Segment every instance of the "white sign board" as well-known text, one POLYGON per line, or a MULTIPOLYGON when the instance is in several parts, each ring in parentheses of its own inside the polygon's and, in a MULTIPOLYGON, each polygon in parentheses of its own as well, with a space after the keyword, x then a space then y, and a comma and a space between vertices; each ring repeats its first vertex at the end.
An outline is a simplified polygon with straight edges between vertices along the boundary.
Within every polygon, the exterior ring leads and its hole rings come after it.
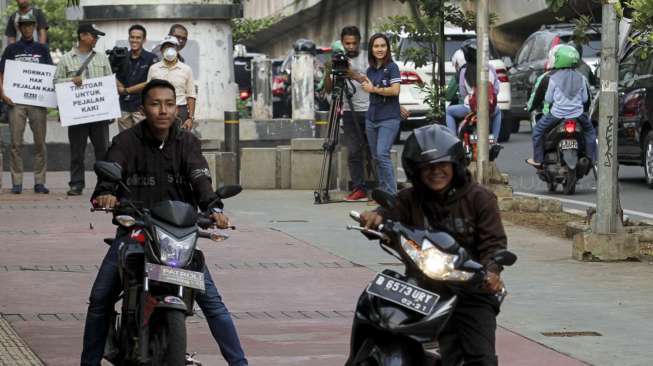
POLYGON ((3 86, 4 92, 14 103, 19 104, 43 107, 57 108, 57 99, 53 82, 56 66, 37 63, 23 62, 7 59, 3 79, 3 86))
POLYGON ((84 80, 81 86, 77 87, 73 82, 67 82, 59 83, 55 85, 60 117, 63 126, 69 126, 89 123, 117 118, 121 116, 119 101, 119 97, 117 91, 115 75, 112 75, 104 77, 84 80))

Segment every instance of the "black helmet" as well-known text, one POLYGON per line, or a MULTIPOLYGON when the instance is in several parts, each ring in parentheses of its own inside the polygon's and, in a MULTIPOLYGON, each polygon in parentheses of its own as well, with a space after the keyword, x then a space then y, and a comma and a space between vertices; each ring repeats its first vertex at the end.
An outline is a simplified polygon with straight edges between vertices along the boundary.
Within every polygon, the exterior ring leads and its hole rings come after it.
POLYGON ((454 166, 454 185, 461 185, 465 183, 466 179, 466 170, 467 162, 462 143, 447 127, 440 125, 434 124, 415 129, 409 136, 404 145, 404 149, 402 155, 402 162, 405 173, 407 177, 414 185, 420 181, 417 175, 419 169, 431 163, 444 162, 451 162, 454 166))
POLYGON ((477 46, 476 39, 469 39, 465 41, 464 41, 461 46, 461 50, 462 50, 466 60, 469 63, 476 63, 477 57, 477 46))

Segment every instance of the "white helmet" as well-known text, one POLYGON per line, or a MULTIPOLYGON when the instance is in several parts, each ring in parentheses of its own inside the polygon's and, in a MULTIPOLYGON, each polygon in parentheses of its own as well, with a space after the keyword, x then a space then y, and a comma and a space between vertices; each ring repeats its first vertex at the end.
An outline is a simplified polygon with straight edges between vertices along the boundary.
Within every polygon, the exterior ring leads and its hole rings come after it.
POLYGON ((452 56, 451 61, 456 71, 457 71, 463 66, 466 64, 466 60, 463 52, 462 49, 459 49, 454 52, 452 56))

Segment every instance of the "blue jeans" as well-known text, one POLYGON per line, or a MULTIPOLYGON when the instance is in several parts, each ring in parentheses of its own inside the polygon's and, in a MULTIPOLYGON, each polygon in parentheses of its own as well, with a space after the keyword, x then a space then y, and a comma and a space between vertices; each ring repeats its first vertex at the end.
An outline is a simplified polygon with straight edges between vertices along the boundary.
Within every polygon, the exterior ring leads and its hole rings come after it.
MULTIPOLYGON (((533 150, 533 160, 538 163, 542 163, 544 156, 544 134, 554 125, 558 123, 561 119, 556 117, 549 113, 543 116, 537 123, 532 132, 533 150)), ((576 119, 581 123, 585 140, 586 156, 596 162, 596 131, 586 115, 583 114, 576 119)))
MULTIPOLYGON (((121 240, 117 237, 103 261, 91 291, 90 300, 86 318, 81 359, 81 366, 97 366, 101 364, 110 323, 110 317, 122 288, 118 268, 118 250, 121 240)), ((205 316, 212 334, 216 340, 223 356, 230 366, 244 366, 248 365, 234 325, 230 315, 220 296, 208 270, 205 265, 204 269, 206 293, 197 293, 195 298, 205 316)))
POLYGON ((390 151, 400 129, 400 119, 389 119, 377 121, 372 121, 368 119, 366 122, 366 130, 371 154, 376 164, 379 188, 389 193, 395 194, 397 192, 396 181, 390 151))
MULTIPOLYGON (((453 131, 454 135, 458 136, 458 133, 456 120, 462 120, 467 114, 471 112, 470 108, 463 104, 457 105, 451 105, 447 107, 446 112, 446 123, 448 128, 453 131)), ((502 116, 501 111, 498 107, 495 109, 495 113, 491 116, 492 120, 491 134, 497 139, 500 133, 501 127, 501 120, 502 116)))

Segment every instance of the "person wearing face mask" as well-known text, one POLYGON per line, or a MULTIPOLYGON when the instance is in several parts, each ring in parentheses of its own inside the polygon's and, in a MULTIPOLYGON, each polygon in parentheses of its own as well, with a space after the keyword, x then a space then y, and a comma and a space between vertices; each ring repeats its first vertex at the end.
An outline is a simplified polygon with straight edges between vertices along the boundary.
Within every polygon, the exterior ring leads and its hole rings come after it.
POLYGON ((196 95, 192 69, 187 65, 180 61, 178 52, 180 44, 177 38, 173 36, 166 36, 160 44, 160 49, 162 56, 162 60, 152 65, 149 70, 147 80, 160 79, 168 81, 175 87, 176 97, 176 103, 178 107, 178 118, 181 123, 181 127, 187 130, 192 128, 194 120, 196 95))
POLYGON ((502 267, 493 261, 494 254, 499 250, 507 248, 507 239, 501 218, 496 196, 490 191, 473 180, 467 168, 467 161, 461 141, 446 127, 441 125, 429 125, 415 130, 405 141, 402 162, 406 175, 412 186, 401 191, 397 194, 396 207, 392 210, 381 208, 361 213, 361 224, 367 228, 376 228, 386 220, 395 220, 412 227, 447 231, 465 249, 472 259, 483 265, 488 273, 484 285, 478 289, 460 289, 458 294, 459 299, 451 318, 438 338, 442 360, 441 364, 445 366, 459 365, 463 360, 465 365, 498 366, 495 348, 496 318, 500 309, 500 303, 494 295, 502 290, 503 284, 500 274, 502 267))

